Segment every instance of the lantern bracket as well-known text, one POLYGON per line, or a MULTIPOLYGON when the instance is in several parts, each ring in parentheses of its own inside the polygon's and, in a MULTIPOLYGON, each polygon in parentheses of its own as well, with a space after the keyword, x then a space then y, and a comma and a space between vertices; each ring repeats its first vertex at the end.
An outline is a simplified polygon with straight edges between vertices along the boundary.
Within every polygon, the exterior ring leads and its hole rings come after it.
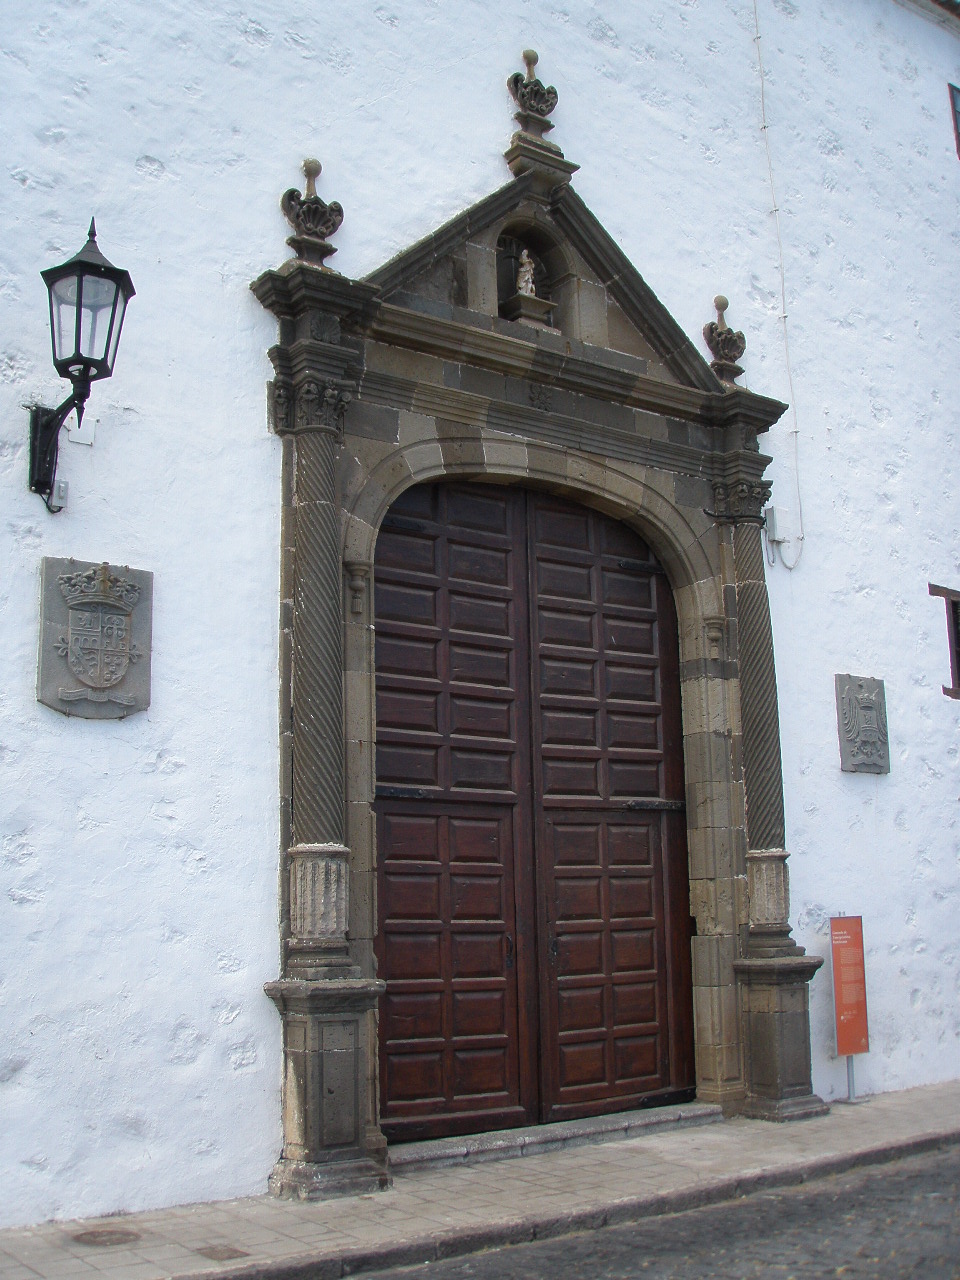
POLYGON ((90 388, 90 379, 82 376, 75 377, 71 394, 56 408, 52 409, 39 405, 30 406, 29 488, 42 496, 49 511, 54 514, 62 510, 62 506, 54 506, 51 501, 54 490, 60 431, 72 411, 76 409, 78 425, 82 420, 83 412, 90 388))

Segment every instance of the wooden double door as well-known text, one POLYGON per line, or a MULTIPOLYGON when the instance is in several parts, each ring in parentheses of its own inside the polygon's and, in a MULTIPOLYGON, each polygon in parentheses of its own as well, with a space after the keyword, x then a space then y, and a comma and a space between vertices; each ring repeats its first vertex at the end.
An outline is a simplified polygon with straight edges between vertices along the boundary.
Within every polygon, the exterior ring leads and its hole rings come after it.
POLYGON ((393 1140, 441 1136, 589 1115, 691 1097, 694 1084, 689 914, 676 617, 668 580, 647 545, 635 532, 608 517, 543 493, 481 485, 435 484, 412 488, 391 508, 378 538, 375 568, 378 893, 377 969, 387 985, 379 1020, 380 1114, 384 1132, 393 1140))

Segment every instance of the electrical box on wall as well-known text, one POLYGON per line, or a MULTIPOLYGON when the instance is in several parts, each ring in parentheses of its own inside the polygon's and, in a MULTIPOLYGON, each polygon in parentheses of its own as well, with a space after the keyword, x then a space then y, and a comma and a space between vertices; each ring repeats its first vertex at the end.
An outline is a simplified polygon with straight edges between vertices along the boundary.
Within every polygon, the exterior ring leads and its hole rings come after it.
POLYGON ((784 509, 773 506, 769 506, 764 509, 765 530, 768 543, 781 543, 787 539, 788 535, 786 531, 787 521, 787 513, 784 509))

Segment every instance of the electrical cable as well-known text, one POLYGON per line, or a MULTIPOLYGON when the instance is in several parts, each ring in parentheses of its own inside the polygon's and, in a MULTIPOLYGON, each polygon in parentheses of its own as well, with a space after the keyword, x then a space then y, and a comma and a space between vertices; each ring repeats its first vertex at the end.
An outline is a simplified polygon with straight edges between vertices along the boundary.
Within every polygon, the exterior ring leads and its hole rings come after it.
POLYGON ((780 319, 782 328, 785 362, 789 390, 794 452, 794 476, 799 522, 798 551, 792 562, 784 558, 782 542, 779 544, 781 561, 790 572, 796 568, 802 556, 804 540, 803 511, 799 471, 799 429, 789 344, 785 290, 785 271, 779 207, 777 202, 767 120, 765 92, 765 75, 760 45, 761 37, 759 23, 758 0, 753 0, 755 24, 755 41, 760 80, 761 130, 764 140, 778 249, 780 280, 781 312, 780 319))

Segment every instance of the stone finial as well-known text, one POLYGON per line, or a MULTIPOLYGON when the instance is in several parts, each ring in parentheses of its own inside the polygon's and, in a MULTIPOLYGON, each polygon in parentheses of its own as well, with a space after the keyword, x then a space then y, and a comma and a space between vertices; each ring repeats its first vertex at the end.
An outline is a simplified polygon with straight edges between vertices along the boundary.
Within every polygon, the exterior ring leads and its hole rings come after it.
POLYGON ((717 295, 713 301, 717 312, 717 320, 710 322, 703 327, 704 340, 714 358, 711 367, 721 382, 733 386, 736 378, 744 372, 738 361, 743 356, 746 346, 746 341, 742 332, 730 329, 725 320, 724 314, 730 303, 724 295, 717 295))
POLYGON ((558 95, 555 86, 546 87, 534 74, 539 58, 535 51, 528 49, 522 52, 527 74, 516 72, 507 79, 507 87, 519 108, 514 117, 521 128, 513 136, 505 157, 515 178, 531 172, 534 176, 534 191, 536 196, 543 197, 567 182, 579 166, 566 161, 560 148, 543 136, 554 127, 547 118, 557 105, 558 95))
POLYGON ((538 55, 535 51, 528 49, 523 51, 523 59, 526 66, 526 75, 517 71, 507 79, 507 86, 519 109, 515 116, 523 131, 539 138, 554 127, 547 118, 557 105, 558 93, 554 86, 545 87, 535 75, 534 69, 539 60, 538 55))
POLYGON ((322 171, 319 160, 307 158, 301 167, 306 180, 304 194, 293 188, 287 190, 281 198, 280 207, 296 233, 286 241, 301 259, 320 265, 337 249, 327 242, 327 238, 337 231, 343 220, 343 208, 338 202, 325 203, 316 193, 316 180, 322 171))

